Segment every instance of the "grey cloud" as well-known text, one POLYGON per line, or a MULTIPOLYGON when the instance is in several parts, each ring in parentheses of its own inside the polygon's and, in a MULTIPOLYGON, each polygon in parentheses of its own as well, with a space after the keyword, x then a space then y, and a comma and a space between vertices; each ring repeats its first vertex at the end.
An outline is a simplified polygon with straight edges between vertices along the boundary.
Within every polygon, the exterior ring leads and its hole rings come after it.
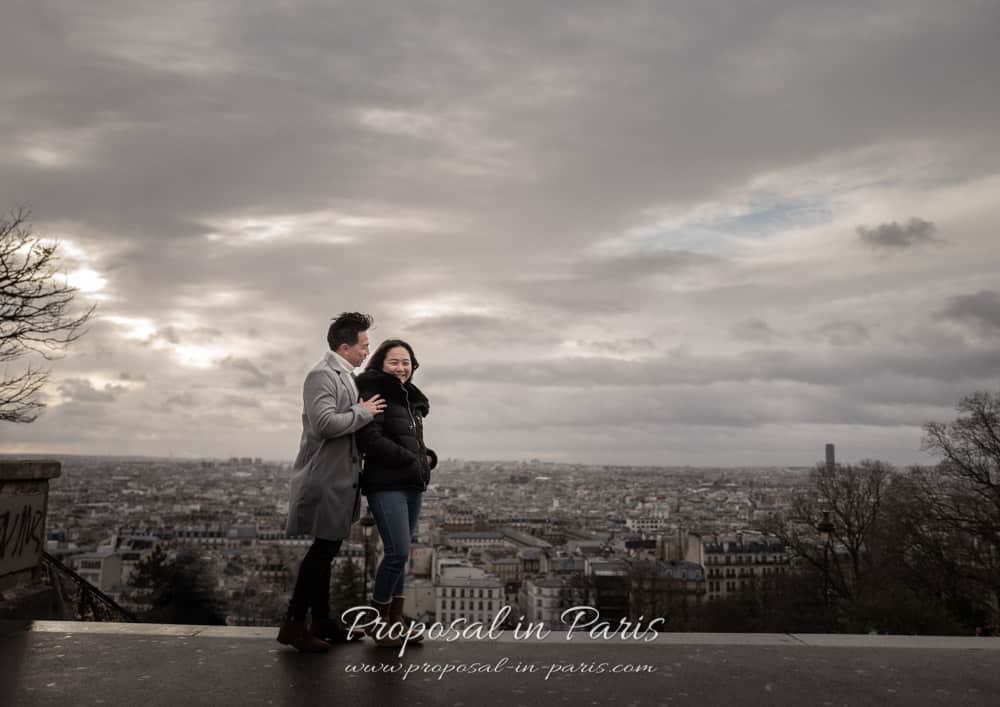
POLYGON ((248 374, 239 381, 243 387, 255 389, 285 386, 285 375, 280 371, 272 373, 265 372, 250 360, 243 358, 229 357, 221 361, 221 366, 248 374))
POLYGON ((957 321, 970 323, 987 333, 994 334, 1000 333, 1000 293, 992 290, 983 290, 976 293, 952 298, 940 316, 957 321))
POLYGON ((774 330, 764 319, 753 318, 738 323, 732 326, 730 331, 733 337, 740 340, 762 343, 769 343, 776 334, 774 330))
POLYGON ((223 405, 232 406, 245 409, 246 408, 261 408, 261 403, 258 399, 239 395, 225 395, 221 401, 223 405))
POLYGON ((145 374, 134 374, 127 371, 121 371, 118 376, 118 380, 130 382, 146 382, 149 380, 145 374))
POLYGON ((527 307, 545 309, 565 316, 586 313, 590 315, 614 315, 631 310, 629 293, 635 291, 634 283, 624 282, 612 283, 608 281, 589 281, 578 279, 546 277, 512 282, 508 288, 509 295, 527 307))
POLYGON ((255 375, 260 375, 259 368, 247 359, 228 357, 221 362, 223 366, 227 366, 237 370, 251 373, 255 375))
POLYGON ((126 387, 107 384, 100 390, 96 389, 89 380, 72 378, 64 381, 58 388, 60 393, 75 402, 100 403, 108 403, 115 402, 117 394, 125 391, 126 387))
POLYGON ((485 315, 465 314, 452 315, 432 316, 421 319, 408 324, 408 329, 415 332, 429 334, 448 332, 456 332, 462 334, 473 332, 491 332, 505 325, 505 319, 485 315))
POLYGON ((835 321, 823 325, 815 332, 820 338, 835 346, 853 346, 868 341, 870 337, 868 328, 859 322, 849 321, 835 321))
POLYGON ((547 263, 544 271, 537 267, 505 281, 494 278, 488 282, 530 308, 547 310, 555 322, 565 321, 566 315, 613 315, 635 310, 636 304, 648 298, 647 287, 657 278, 669 280, 670 276, 689 275, 699 270, 725 265, 728 261, 720 257, 682 250, 659 250, 650 252, 621 255, 587 256, 575 258, 566 263, 559 260, 547 263))
POLYGON ((596 279, 606 279, 616 281, 662 275, 668 275, 689 270, 696 267, 719 264, 722 260, 716 257, 688 251, 672 250, 625 255, 588 258, 578 262, 574 272, 582 279, 590 282, 596 279))
MULTIPOLYGON (((987 379, 983 377, 975 377, 957 384, 954 380, 922 378, 893 372, 885 372, 859 379, 846 381, 840 388, 839 393, 844 400, 867 406, 876 406, 884 413, 889 413, 907 408, 919 410, 935 408, 950 408, 966 395, 981 389, 990 387, 987 379)), ((936 413, 926 419, 950 417, 936 413)))
POLYGON ((592 351, 604 354, 632 355, 637 354, 647 354, 655 350, 655 343, 649 338, 640 337, 617 340, 587 341, 576 341, 577 345, 592 351))
MULTIPOLYGON (((264 360, 274 363, 281 363, 287 361, 290 357, 307 358, 311 355, 311 350, 303 346, 293 346, 287 350, 270 352, 263 355, 264 360)), ((255 338, 259 336, 251 333, 250 335, 255 338)), ((317 336, 317 340, 322 339, 322 336, 317 336)), ((323 335, 323 332, 318 333, 323 335)))
POLYGON ((175 326, 168 326, 158 331, 155 337, 161 338, 172 344, 180 344, 180 337, 175 326))
POLYGON ((190 391, 185 391, 180 393, 174 394, 167 397, 164 402, 164 406, 168 408, 180 408, 189 409, 198 407, 201 402, 199 397, 194 393, 190 391))
POLYGON ((873 228, 865 226, 858 226, 856 230, 861 241, 865 244, 874 248, 897 250, 905 249, 924 244, 933 243, 937 241, 935 237, 936 227, 933 223, 919 218, 912 218, 905 224, 901 225, 897 222, 885 223, 873 228))
POLYGON ((888 405, 873 396, 853 397, 854 389, 816 389, 805 385, 789 386, 777 391, 765 382, 751 381, 714 386, 706 390, 681 387, 660 389, 651 394, 637 396, 629 387, 603 388, 600 404, 594 404, 594 392, 575 389, 546 389, 544 394, 530 398, 531 405, 524 404, 527 398, 519 397, 519 404, 500 406, 456 416, 440 406, 437 422, 429 418, 427 432, 434 433, 436 423, 445 426, 455 425, 473 430, 491 422, 499 429, 520 431, 527 439, 541 431, 561 435, 573 430, 590 435, 609 437, 608 444, 620 444, 638 429, 668 435, 680 427, 708 427, 734 429, 764 428, 776 425, 858 425, 889 428, 904 426, 918 427, 929 419, 946 414, 955 401, 948 396, 936 401, 905 402, 888 405))
POLYGON ((220 330, 210 327, 198 327, 186 329, 179 328, 173 325, 169 325, 157 331, 153 338, 160 338, 172 344, 177 345, 183 343, 196 342, 200 343, 219 339, 223 334, 220 330))
MULTIPOLYGON (((402 330, 404 334, 411 332, 425 340, 442 337, 449 341, 456 341, 467 344, 496 344, 515 340, 522 344, 539 343, 547 341, 545 331, 532 322, 511 318, 474 314, 456 314, 424 317, 420 319, 403 323, 402 330)), ((421 354, 417 350, 418 360, 421 354)))
POLYGON ((751 351, 738 356, 684 355, 663 356, 634 361, 606 358, 563 359, 557 362, 541 361, 513 364, 501 360, 462 365, 438 365, 424 373, 428 380, 441 384, 464 382, 497 383, 568 388, 602 386, 633 387, 677 385, 701 386, 723 382, 782 381, 829 386, 841 385, 876 375, 892 373, 910 377, 940 381, 987 380, 1000 368, 1000 352, 989 349, 988 350, 916 351, 839 353, 830 355, 805 351, 773 350, 751 351))

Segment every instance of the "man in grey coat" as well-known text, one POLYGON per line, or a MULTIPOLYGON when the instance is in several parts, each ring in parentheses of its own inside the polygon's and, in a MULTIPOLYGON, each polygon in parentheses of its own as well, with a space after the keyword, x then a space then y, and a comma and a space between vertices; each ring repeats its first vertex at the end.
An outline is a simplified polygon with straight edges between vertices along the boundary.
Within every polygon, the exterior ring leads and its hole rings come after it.
POLYGON ((369 343, 367 331, 373 322, 370 316, 354 312, 342 313, 330 326, 327 337, 330 350, 307 374, 303 389, 303 431, 291 481, 286 535, 312 535, 314 540, 301 563, 286 617, 276 640, 304 652, 321 652, 329 649, 331 642, 346 640, 346 634, 338 623, 330 618, 329 593, 332 560, 350 531, 351 524, 359 518, 361 457, 355 443, 354 432, 368 423, 385 408, 385 402, 378 395, 360 402, 352 371, 368 357, 369 343), (311 608, 312 620, 307 629, 306 616, 311 608))

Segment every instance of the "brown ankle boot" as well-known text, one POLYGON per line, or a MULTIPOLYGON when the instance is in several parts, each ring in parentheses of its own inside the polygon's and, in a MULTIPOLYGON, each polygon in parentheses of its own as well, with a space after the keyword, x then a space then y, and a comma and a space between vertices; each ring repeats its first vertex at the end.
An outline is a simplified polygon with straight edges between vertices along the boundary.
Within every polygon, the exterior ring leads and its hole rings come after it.
MULTIPOLYGON (((391 601, 389 611, 389 620, 393 623, 401 623, 405 628, 408 633, 413 623, 404 618, 403 610, 405 601, 405 596, 394 596, 391 601)), ((418 633, 420 634, 415 633, 410 637, 409 642, 414 643, 419 643, 424 639, 423 632, 418 633)))
POLYGON ((330 648, 330 644, 314 636, 308 629, 305 621, 286 621, 280 627, 276 640, 280 643, 292 646, 301 652, 312 653, 327 652, 330 648))
POLYGON ((398 647, 402 645, 402 637, 390 638, 388 634, 391 629, 394 636, 400 632, 399 628, 393 628, 393 623, 390 619, 389 615, 391 602, 380 603, 372 599, 371 606, 378 610, 379 614, 379 621, 375 627, 370 627, 366 629, 368 636, 372 638, 379 647, 398 647))

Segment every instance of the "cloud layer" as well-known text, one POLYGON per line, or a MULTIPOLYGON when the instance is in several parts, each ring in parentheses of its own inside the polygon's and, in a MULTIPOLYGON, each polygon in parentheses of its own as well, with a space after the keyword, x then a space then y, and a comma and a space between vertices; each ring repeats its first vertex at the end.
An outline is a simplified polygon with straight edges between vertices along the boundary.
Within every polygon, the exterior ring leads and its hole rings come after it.
POLYGON ((422 364, 417 380, 433 401, 427 436, 444 455, 665 464, 809 464, 833 441, 845 458, 880 457, 899 463, 929 461, 918 451, 922 421, 950 418, 961 395, 998 386, 998 222, 1000 89, 996 76, 1000 6, 982 2, 805 3, 782 0, 674 5, 583 3, 282 3, 77 3, 13 2, 0 29, 0 191, 10 206, 29 205, 39 234, 60 239, 66 270, 100 313, 89 333, 53 369, 44 416, 30 426, 0 427, 0 443, 10 451, 292 457, 298 441, 302 373, 323 353, 328 319, 346 309, 375 314, 374 340, 402 335, 414 344, 422 364))

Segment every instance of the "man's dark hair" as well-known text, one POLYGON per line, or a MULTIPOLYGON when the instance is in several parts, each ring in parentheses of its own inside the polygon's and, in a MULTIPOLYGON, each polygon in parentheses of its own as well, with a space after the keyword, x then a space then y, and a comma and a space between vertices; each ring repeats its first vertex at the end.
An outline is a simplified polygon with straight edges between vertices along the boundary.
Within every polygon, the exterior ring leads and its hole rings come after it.
POLYGON ((331 324, 328 330, 327 339, 330 350, 336 351, 342 343, 351 346, 356 345, 360 333, 368 330, 373 325, 373 318, 369 315, 356 312, 343 312, 331 324))
POLYGON ((419 364, 412 348, 408 343, 400 339, 390 339, 381 343, 376 350, 371 356, 368 362, 365 366, 366 370, 373 369, 378 371, 382 370, 388 351, 397 346, 404 347, 409 353, 412 365, 411 374, 417 370, 419 364))

